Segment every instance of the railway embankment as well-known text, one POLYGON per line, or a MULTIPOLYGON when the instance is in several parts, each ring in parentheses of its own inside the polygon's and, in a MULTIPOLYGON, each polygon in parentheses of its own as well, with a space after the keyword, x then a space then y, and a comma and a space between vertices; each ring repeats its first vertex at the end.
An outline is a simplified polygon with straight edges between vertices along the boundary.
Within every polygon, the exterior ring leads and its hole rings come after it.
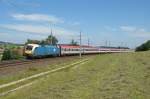
POLYGON ((1 97, 3 99, 9 99, 13 98, 18 99, 22 98, 23 99, 31 98, 44 99, 50 98, 55 99, 80 99, 78 98, 85 99, 103 99, 107 98, 112 99, 149 99, 150 95, 150 63, 149 59, 150 55, 150 52, 141 52, 135 53, 137 52, 133 53, 123 53, 109 54, 97 55, 93 57, 91 57, 89 61, 78 64, 74 66, 71 66, 71 68, 66 68, 57 72, 51 73, 45 76, 38 79, 34 82, 33 83, 29 82, 25 84, 22 84, 25 86, 16 87, 19 89, 14 89, 13 92, 1 97))

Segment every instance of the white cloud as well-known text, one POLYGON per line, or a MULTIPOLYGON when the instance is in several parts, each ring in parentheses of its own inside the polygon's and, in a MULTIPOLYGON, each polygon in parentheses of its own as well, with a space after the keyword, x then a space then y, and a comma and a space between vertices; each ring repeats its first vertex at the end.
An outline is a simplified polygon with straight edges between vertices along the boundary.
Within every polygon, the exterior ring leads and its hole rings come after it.
POLYGON ((80 22, 75 22, 71 23, 73 26, 81 25, 80 24, 80 22))
POLYGON ((150 37, 150 32, 143 28, 139 28, 130 26, 121 26, 120 29, 124 32, 126 32, 134 36, 139 37, 144 37, 145 38, 150 37))
POLYGON ((6 35, 8 33, 3 32, 0 32, 1 35, 6 35))
POLYGON ((128 32, 136 31, 138 29, 136 27, 126 26, 121 26, 121 28, 120 26, 121 30, 128 32))
POLYGON ((109 31, 117 31, 117 29, 113 27, 108 26, 104 26, 104 30, 105 29, 109 31))
MULTIPOLYGON (((12 30, 19 31, 25 33, 39 34, 43 35, 47 35, 51 33, 51 29, 47 26, 35 25, 19 24, 12 25, 6 24, 8 25, 0 25, 0 27, 12 30)), ((53 28, 54 35, 59 36, 72 36, 76 35, 77 32, 73 31, 58 27, 54 27, 56 28, 53 28)))
POLYGON ((60 23, 64 23, 64 20, 60 18, 50 15, 42 14, 13 14, 11 15, 14 19, 19 20, 31 21, 35 21, 39 22, 43 21, 46 22, 44 21, 49 22, 55 24, 60 23))

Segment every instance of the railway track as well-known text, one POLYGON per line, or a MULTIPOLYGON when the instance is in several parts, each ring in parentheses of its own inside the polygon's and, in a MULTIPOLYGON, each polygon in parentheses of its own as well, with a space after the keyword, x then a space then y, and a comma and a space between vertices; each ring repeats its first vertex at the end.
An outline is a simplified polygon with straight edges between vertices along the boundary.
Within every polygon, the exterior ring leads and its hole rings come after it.
POLYGON ((26 64, 37 62, 38 61, 32 60, 20 60, 18 61, 12 61, 0 62, 0 68, 3 68, 11 66, 16 66, 26 64))
POLYGON ((47 59, 40 59, 28 60, 24 60, 14 61, 0 62, 0 68, 3 68, 10 67, 13 66, 11 67, 22 65, 34 63, 47 61, 48 60, 52 60, 49 58, 47 59))
MULTIPOLYGON (((22 65, 34 63, 47 61, 60 59, 61 58, 62 59, 68 57, 68 56, 64 56, 65 57, 61 57, 49 58, 40 59, 26 60, 18 60, 10 61, 6 61, 0 62, 0 69, 3 68, 9 67, 13 67, 22 65)), ((75 56, 70 56, 69 55, 70 59, 72 57, 77 57, 75 56)))

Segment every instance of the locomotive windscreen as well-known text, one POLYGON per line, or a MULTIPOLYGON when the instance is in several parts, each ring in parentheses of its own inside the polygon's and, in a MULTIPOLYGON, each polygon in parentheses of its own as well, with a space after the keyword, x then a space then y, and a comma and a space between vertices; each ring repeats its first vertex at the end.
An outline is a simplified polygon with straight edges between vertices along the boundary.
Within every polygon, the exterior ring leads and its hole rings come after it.
POLYGON ((33 46, 28 46, 30 45, 26 46, 26 50, 32 50, 33 46))

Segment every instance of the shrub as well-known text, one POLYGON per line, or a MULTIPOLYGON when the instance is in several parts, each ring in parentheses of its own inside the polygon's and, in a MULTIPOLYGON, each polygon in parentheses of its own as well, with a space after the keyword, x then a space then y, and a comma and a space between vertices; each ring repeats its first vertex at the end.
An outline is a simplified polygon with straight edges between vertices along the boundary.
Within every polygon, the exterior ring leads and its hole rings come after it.
POLYGON ((2 60, 6 60, 17 59, 23 59, 24 58, 22 54, 23 53, 21 53, 16 49, 11 49, 13 50, 7 49, 6 49, 3 54, 2 59, 2 60))
POLYGON ((2 60, 8 60, 12 59, 12 55, 10 50, 9 49, 5 49, 7 50, 4 50, 2 58, 2 60))
POLYGON ((150 40, 148 40, 148 41, 144 43, 136 48, 136 51, 146 51, 150 50, 150 40))

